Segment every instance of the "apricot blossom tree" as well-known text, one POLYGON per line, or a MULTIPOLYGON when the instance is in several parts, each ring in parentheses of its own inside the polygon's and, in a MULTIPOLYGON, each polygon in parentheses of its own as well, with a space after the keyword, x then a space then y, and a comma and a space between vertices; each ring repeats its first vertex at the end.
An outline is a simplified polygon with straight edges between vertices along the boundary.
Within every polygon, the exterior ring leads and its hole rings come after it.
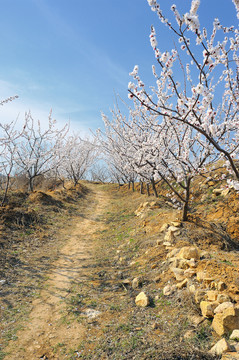
POLYGON ((26 122, 20 137, 16 140, 13 143, 16 149, 15 160, 17 171, 26 175, 29 181, 29 188, 32 192, 34 189, 34 180, 37 176, 49 173, 55 165, 55 161, 59 148, 62 143, 62 139, 66 136, 69 128, 67 123, 62 129, 58 130, 56 127, 56 121, 52 119, 52 115, 50 111, 46 128, 38 121, 37 124, 34 120, 30 111, 24 115, 26 122))
POLYGON ((128 118, 122 115, 120 110, 112 111, 112 120, 110 120, 104 115, 103 119, 105 123, 108 143, 113 143, 117 150, 116 152, 122 163, 129 164, 135 173, 142 178, 157 180, 162 180, 168 185, 169 191, 168 193, 169 199, 175 206, 182 209, 182 219, 187 221, 190 198, 191 183, 194 176, 200 173, 206 173, 205 163, 216 161, 216 158, 212 147, 207 140, 203 140, 198 133, 188 125, 182 122, 169 120, 167 117, 160 117, 156 114, 149 114, 147 110, 134 101, 134 108, 130 109, 128 118))
MULTIPOLYGON (((197 136, 197 140, 211 146, 210 151, 212 150, 226 160, 226 164, 239 182, 239 171, 234 160, 239 156, 239 119, 238 115, 239 101, 239 60, 238 56, 239 38, 239 31, 232 26, 224 28, 218 19, 214 19, 212 32, 209 36, 206 28, 201 29, 197 12, 200 4, 200 0, 192 0, 189 12, 181 15, 177 9, 176 5, 171 5, 174 21, 172 22, 167 19, 156 0, 148 0, 149 5, 159 18, 160 22, 170 30, 178 41, 179 45, 170 50, 162 52, 158 46, 155 27, 151 26, 150 41, 155 55, 157 68, 154 64, 152 69, 156 82, 156 86, 152 87, 150 91, 146 90, 146 86, 139 75, 139 68, 136 64, 131 74, 134 80, 128 84, 129 98, 137 100, 142 107, 146 109, 147 113, 157 115, 176 128, 179 123, 191 127, 197 136)), ((239 1, 234 1, 238 16, 239 11, 239 1)))
POLYGON ((95 140, 83 139, 78 135, 72 135, 62 141, 61 146, 60 144, 58 155, 60 160, 57 163, 57 170, 58 176, 62 179, 66 178, 73 181, 74 185, 76 186, 80 180, 84 178, 91 167, 95 163, 97 156, 97 148, 95 140))

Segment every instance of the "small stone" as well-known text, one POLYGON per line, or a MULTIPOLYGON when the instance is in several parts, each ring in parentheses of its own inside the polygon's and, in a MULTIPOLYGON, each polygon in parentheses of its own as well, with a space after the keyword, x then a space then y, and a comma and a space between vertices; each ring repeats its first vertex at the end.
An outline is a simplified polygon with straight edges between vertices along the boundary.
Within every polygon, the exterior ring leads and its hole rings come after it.
POLYGON ((169 259, 169 260, 171 263, 171 267, 182 269, 187 269, 188 267, 187 262, 188 261, 184 259, 180 259, 176 257, 174 258, 169 259))
POLYGON ((184 274, 185 276, 190 278, 196 275, 196 271, 192 269, 188 269, 184 271, 184 274))
POLYGON ((162 243, 164 244, 163 245, 167 247, 167 246, 171 246, 172 244, 170 242, 166 241, 162 243))
POLYGON ((195 285, 190 285, 189 287, 189 291, 192 295, 193 294, 196 292, 196 288, 195 285))
POLYGON ((137 296, 135 300, 136 305, 142 307, 147 307, 149 304, 149 298, 144 292, 140 292, 137 296))
POLYGON ((199 316, 195 315, 196 316, 192 316, 188 319, 191 321, 192 325, 196 327, 202 323, 205 319, 203 316, 199 316))
POLYGON ((230 339, 235 341, 239 342, 239 329, 235 329, 234 331, 233 329, 232 335, 231 333, 230 339))
POLYGON ((199 282, 203 282, 203 281, 206 277, 206 273, 202 271, 199 271, 197 274, 197 281, 199 282))
POLYGON ((171 243, 172 242, 174 238, 172 232, 171 231, 167 231, 167 232, 164 237, 164 241, 166 242, 170 242, 171 243))
POLYGON ((177 288, 180 289, 181 289, 187 286, 188 280, 189 279, 184 279, 183 281, 177 284, 176 285, 177 288))
POLYGON ((214 186, 214 181, 210 181, 206 184, 208 184, 208 186, 214 186))
POLYGON ((184 246, 180 251, 178 255, 181 259, 182 258, 189 260, 193 258, 196 259, 200 259, 200 257, 199 252, 197 248, 192 246, 184 246))
POLYGON ((163 294, 166 296, 170 296, 174 292, 176 287, 174 286, 176 285, 170 286, 171 285, 166 285, 163 290, 163 294))
POLYGON ((219 188, 221 189, 215 189, 211 192, 217 196, 221 195, 223 190, 224 189, 219 188))
POLYGON ((157 264, 153 264, 151 267, 151 269, 153 269, 157 268, 158 265, 157 264))
POLYGON ((136 279, 135 277, 132 281, 132 288, 135 289, 139 287, 141 283, 140 279, 136 277, 136 279))
POLYGON ((217 301, 218 292, 216 291, 211 290, 207 292, 207 299, 210 301, 217 301))
POLYGON ((209 353, 210 352, 211 354, 218 355, 222 355, 222 354, 231 350, 231 347, 225 339, 224 338, 220 340, 210 349, 209 353))
POLYGON ((196 267, 196 263, 195 259, 191 258, 193 259, 188 260, 187 263, 190 268, 195 268, 196 267))
POLYGON ((202 311, 202 316, 208 318, 213 318, 214 316, 214 309, 216 308, 217 304, 207 301, 201 301, 200 303, 201 313, 202 311))
POLYGON ((225 189, 221 192, 221 195, 225 197, 226 196, 229 194, 230 190, 229 188, 225 189))
POLYGON ((171 268, 171 270, 173 273, 177 281, 181 281, 185 279, 184 270, 177 268, 171 268))
POLYGON ((172 225, 178 228, 179 227, 180 227, 182 223, 179 221, 172 221, 171 224, 172 225))
POLYGON ((175 256, 179 253, 180 249, 179 248, 175 248, 169 252, 166 257, 167 259, 171 258, 175 258, 175 256))
POLYGON ((168 223, 164 223, 160 229, 159 232, 161 233, 165 231, 166 230, 168 230, 166 229, 170 226, 169 225, 168 223))
POLYGON ((172 225, 172 227, 171 225, 168 229, 168 232, 170 232, 174 233, 178 231, 179 230, 178 227, 176 227, 172 225))
POLYGON ((220 313, 221 313, 229 307, 234 307, 233 303, 229 302, 224 302, 220 304, 215 308, 214 312, 215 314, 220 313))
POLYGON ((125 279, 121 282, 126 286, 131 285, 131 280, 129 279, 125 279))

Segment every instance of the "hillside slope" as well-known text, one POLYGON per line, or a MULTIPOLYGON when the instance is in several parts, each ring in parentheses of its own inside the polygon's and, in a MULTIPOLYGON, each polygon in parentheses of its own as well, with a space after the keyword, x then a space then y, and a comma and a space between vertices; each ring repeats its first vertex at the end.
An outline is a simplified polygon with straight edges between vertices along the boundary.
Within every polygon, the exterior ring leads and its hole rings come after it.
MULTIPOLYGON (((41 234, 42 239, 52 239, 37 245, 35 253, 32 240, 27 247, 26 227, 14 230, 16 238, 24 231, 24 243, 13 248, 20 261, 14 266, 10 261, 4 265, 6 279, 8 266, 12 277, 1 284, 1 323, 4 347, 1 358, 9 359, 193 359, 205 359, 220 358, 208 352, 221 338, 228 339, 239 318, 236 307, 239 301, 237 222, 219 217, 219 210, 227 214, 237 206, 236 196, 233 192, 213 197, 213 191, 208 184, 209 196, 193 209, 190 222, 183 223, 179 220, 180 214, 162 196, 158 199, 130 191, 125 187, 87 183, 84 197, 76 198, 66 205, 66 195, 54 193, 53 199, 62 203, 49 204, 59 208, 52 219, 52 226, 41 234), (219 303, 229 303, 230 323, 214 313, 219 303), (228 201, 228 196, 232 196, 234 200, 228 201), (141 293, 141 300, 136 297, 141 293)), ((50 198, 38 193, 32 195, 31 204, 42 209, 43 200, 49 203, 50 198)), ((238 349, 237 342, 230 340, 230 349, 223 355, 224 359, 236 358, 238 349)), ((36 236, 38 229, 30 228, 32 237, 36 236)))

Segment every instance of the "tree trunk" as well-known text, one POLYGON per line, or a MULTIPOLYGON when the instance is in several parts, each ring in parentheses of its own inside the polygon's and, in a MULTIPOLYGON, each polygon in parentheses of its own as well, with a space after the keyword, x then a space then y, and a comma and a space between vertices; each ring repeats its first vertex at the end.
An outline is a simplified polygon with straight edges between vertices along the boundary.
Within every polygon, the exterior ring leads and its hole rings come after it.
POLYGON ((62 181, 63 188, 66 189, 65 184, 65 180, 64 179, 60 180, 62 181))
POLYGON ((151 179, 151 182, 154 194, 157 199, 158 196, 157 189, 156 188, 154 179, 151 179))
POLYGON ((30 177, 29 180, 29 189, 32 193, 34 190, 34 177, 30 177))
POLYGON ((130 186, 131 182, 129 180, 128 185, 128 189, 130 189, 130 186))
POLYGON ((189 202, 190 196, 190 188, 191 178, 188 178, 186 181, 185 197, 185 201, 183 206, 182 221, 187 221, 188 219, 189 202))
POLYGON ((140 194, 143 194, 143 183, 144 182, 140 181, 140 194))
POLYGON ((147 195, 150 196, 150 190, 148 182, 146 185, 147 195))
POLYGON ((134 192, 135 191, 134 182, 133 180, 132 182, 132 191, 134 192))
POLYGON ((5 190, 2 202, 1 201, 1 205, 2 207, 5 203, 7 198, 7 195, 9 187, 10 179, 10 175, 8 175, 7 178, 7 182, 5 188, 5 190))

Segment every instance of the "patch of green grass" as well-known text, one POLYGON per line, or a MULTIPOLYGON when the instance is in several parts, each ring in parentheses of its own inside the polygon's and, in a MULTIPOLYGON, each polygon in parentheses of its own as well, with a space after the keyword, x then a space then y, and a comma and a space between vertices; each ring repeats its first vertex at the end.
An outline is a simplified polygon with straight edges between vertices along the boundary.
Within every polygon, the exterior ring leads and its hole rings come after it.
POLYGON ((131 331, 132 330, 132 326, 131 328, 130 324, 126 323, 121 323, 117 326, 116 331, 122 331, 127 333, 131 331))
POLYGON ((93 300, 92 299, 88 305, 92 308, 96 308, 98 305, 97 301, 93 300))
POLYGON ((17 340, 18 336, 17 338, 16 333, 18 329, 14 329, 12 330, 8 330, 8 331, 4 333, 4 338, 7 342, 11 340, 13 341, 17 340))
POLYGON ((236 266, 231 262, 227 260, 223 260, 219 262, 235 267, 233 266, 236 266))
POLYGON ((159 295, 158 294, 159 298, 156 300, 156 304, 160 305, 161 306, 168 306, 172 304, 172 302, 165 297, 161 291, 159 295))
POLYGON ((53 353, 56 354, 59 349, 60 349, 64 350, 61 352, 64 354, 66 351, 66 347, 65 343, 60 343, 60 342, 56 344, 53 348, 53 353))
POLYGON ((209 325, 207 326, 202 325, 198 330, 197 328, 197 332, 193 338, 192 341, 196 343, 196 344, 201 343, 206 343, 212 339, 212 331, 209 325))
POLYGON ((6 355, 6 353, 4 353, 4 352, 0 350, 0 360, 3 360, 6 355))
POLYGON ((116 305, 112 304, 111 306, 110 304, 110 310, 115 311, 119 311, 117 312, 121 311, 121 306, 120 305, 116 305))

